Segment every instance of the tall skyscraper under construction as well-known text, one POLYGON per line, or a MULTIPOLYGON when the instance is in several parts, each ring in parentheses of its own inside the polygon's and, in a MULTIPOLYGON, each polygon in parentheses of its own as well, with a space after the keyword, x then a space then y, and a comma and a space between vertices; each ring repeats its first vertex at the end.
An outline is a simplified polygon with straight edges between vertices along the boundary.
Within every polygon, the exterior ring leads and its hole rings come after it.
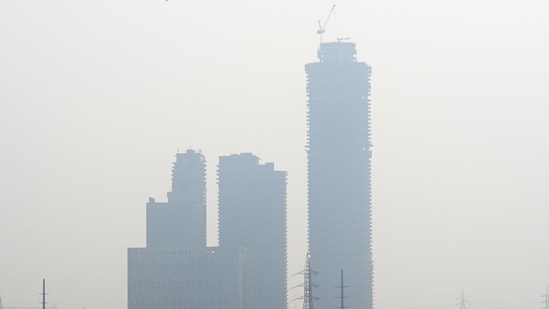
POLYGON ((371 240, 371 193, 370 180, 371 158, 370 125, 370 83, 371 67, 363 62, 357 62, 355 43, 339 40, 335 42, 321 43, 318 52, 318 62, 306 64, 308 105, 308 214, 309 226, 308 235, 311 258, 311 267, 319 273, 314 282, 320 286, 314 290, 313 295, 321 299, 315 301, 315 309, 327 309, 337 307, 340 301, 336 297, 339 293, 335 287, 340 284, 340 271, 345 270, 345 295, 350 297, 345 300, 345 306, 357 309, 371 309, 373 305, 373 270, 371 240))
POLYGON ((274 163, 259 164, 259 158, 249 152, 236 155, 224 156, 220 157, 218 174, 219 188, 219 242, 220 248, 231 247, 243 247, 247 249, 247 280, 249 308, 258 309, 287 309, 287 285, 286 276, 287 272, 286 241, 286 172, 274 170, 274 163))

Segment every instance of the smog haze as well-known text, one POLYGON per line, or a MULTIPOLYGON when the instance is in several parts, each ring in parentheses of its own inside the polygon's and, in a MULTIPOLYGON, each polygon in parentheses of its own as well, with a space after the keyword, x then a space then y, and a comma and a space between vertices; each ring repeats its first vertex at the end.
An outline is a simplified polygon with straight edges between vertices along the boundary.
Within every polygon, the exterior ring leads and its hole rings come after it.
MULTIPOLYGON (((0 295, 5 306, 37 306, 43 277, 47 279, 48 301, 59 308, 116 309, 127 308, 127 247, 145 247, 145 206, 150 196, 163 200, 170 187, 170 172, 177 150, 200 149, 207 161, 208 245, 217 245, 217 197, 216 172, 219 156, 249 151, 287 173, 288 259, 288 287, 300 284, 303 278, 290 276, 304 269, 307 231, 306 91, 305 64, 317 61, 318 20, 325 20, 333 3, 337 6, 327 25, 323 41, 350 37, 357 47, 357 59, 372 66, 371 87, 374 308, 454 308, 463 288, 471 308, 539 308, 549 279, 548 214, 549 184, 549 86, 549 2, 543 0, 503 1, 475 0, 295 1, 71 0, 0 1, 0 198, 0 295)), ((288 289, 289 300, 302 296, 302 289, 288 289)), ((300 301, 289 302, 289 309, 301 308, 300 301)))

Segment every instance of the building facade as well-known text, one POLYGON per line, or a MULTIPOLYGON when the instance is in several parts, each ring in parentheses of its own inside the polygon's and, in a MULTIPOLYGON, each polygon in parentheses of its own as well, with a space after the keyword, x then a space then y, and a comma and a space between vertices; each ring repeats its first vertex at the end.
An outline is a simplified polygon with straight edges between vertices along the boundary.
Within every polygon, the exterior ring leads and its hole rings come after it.
POLYGON ((249 152, 236 155, 224 156, 220 157, 218 171, 219 195, 219 240, 220 248, 229 247, 245 247, 247 251, 248 297, 250 309, 287 309, 287 284, 286 277, 287 273, 286 206, 286 172, 274 170, 274 163, 259 164, 259 158, 249 152))
POLYGON ((357 62, 355 44, 347 41, 320 43, 318 51, 318 61, 305 66, 307 76, 308 114, 308 214, 309 226, 308 235, 311 266, 318 274, 314 279, 318 287, 313 292, 319 299, 315 301, 315 309, 327 309, 339 306, 340 300, 335 297, 340 293, 335 287, 340 285, 340 271, 345 270, 345 280, 345 306, 357 309, 371 309, 373 305, 373 271, 371 233, 371 188, 370 184, 371 154, 370 129, 370 83, 371 67, 363 62, 357 62))
POLYGON ((135 309, 246 309, 246 279, 245 269, 246 261, 246 250, 242 248, 203 248, 128 248, 128 308, 135 309))

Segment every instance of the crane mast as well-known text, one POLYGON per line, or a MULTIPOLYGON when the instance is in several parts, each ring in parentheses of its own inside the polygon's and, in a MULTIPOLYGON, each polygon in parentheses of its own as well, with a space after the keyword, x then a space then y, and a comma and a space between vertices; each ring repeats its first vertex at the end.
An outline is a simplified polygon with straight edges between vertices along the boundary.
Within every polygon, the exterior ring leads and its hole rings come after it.
POLYGON ((318 34, 320 38, 320 42, 322 43, 323 39, 323 34, 325 33, 325 29, 328 22, 334 10, 336 5, 334 4, 333 4, 329 13, 323 24, 322 24, 320 20, 318 20, 318 29, 316 33, 318 34))

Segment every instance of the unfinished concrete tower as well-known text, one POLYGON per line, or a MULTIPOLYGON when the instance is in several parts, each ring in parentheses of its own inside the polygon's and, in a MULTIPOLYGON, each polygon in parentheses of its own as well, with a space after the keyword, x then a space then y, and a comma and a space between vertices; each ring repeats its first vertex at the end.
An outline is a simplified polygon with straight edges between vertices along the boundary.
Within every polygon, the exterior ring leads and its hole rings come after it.
POLYGON ((371 67, 363 62, 357 62, 355 44, 348 41, 338 41, 320 44, 318 51, 318 62, 306 64, 308 105, 308 190, 309 250, 314 263, 315 270, 319 273, 315 281, 319 286, 315 293, 320 299, 314 303, 317 309, 335 308, 338 304, 337 291, 334 287, 339 283, 341 270, 345 270, 346 278, 346 306, 358 309, 371 309, 373 305, 373 270, 371 240, 371 213, 370 180, 371 158, 370 125, 370 83, 371 67))

